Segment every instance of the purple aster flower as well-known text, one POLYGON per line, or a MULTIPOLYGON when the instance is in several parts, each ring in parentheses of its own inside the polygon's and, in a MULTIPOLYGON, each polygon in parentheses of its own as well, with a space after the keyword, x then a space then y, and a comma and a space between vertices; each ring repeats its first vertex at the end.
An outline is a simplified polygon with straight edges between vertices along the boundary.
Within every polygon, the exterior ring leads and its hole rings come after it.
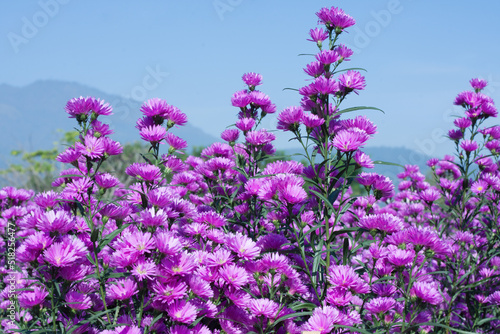
POLYGON ((51 210, 44 213, 38 217, 37 222, 37 228, 45 232, 58 232, 62 234, 66 233, 74 227, 75 223, 75 219, 68 212, 61 210, 51 210))
POLYGON ((238 233, 227 236, 226 243, 227 247, 234 252, 240 257, 247 260, 252 260, 260 254, 260 249, 253 240, 242 234, 238 233))
POLYGON ((140 110, 145 116, 154 118, 158 117, 163 119, 172 111, 172 107, 164 100, 157 98, 153 98, 148 100, 141 106, 140 110))
POLYGON ((171 133, 167 133, 165 140, 170 147, 169 151, 173 151, 182 150, 186 148, 188 146, 186 141, 179 137, 171 133))
POLYGON ((344 152, 351 152, 356 151, 360 147, 364 145, 369 138, 369 137, 366 133, 347 130, 340 130, 335 136, 332 142, 333 146, 338 150, 344 152))
POLYGON ((389 262, 395 266, 399 267, 403 267, 408 265, 412 263, 414 259, 415 255, 415 251, 411 250, 412 249, 406 250, 400 249, 392 245, 389 245, 388 248, 389 252, 387 258, 389 262))
POLYGON ((194 254, 190 254, 184 251, 172 257, 163 259, 161 263, 161 268, 166 275, 164 276, 185 276, 191 274, 196 268, 199 264, 194 254))
POLYGON ((92 302, 90 296, 75 291, 71 291, 66 294, 65 300, 67 305, 71 308, 77 310, 84 310, 88 309, 92 307, 92 302))
POLYGON ((151 182, 160 179, 162 175, 160 168, 156 166, 145 163, 134 163, 125 169, 126 174, 138 179, 147 181, 151 182))
POLYGON ((153 300, 161 303, 165 303, 169 304, 176 300, 182 299, 186 296, 187 292, 187 287, 186 283, 179 281, 174 281, 167 283, 162 283, 158 281, 153 285, 153 290, 155 293, 153 300))
POLYGON ((315 93, 318 93, 323 95, 334 94, 338 92, 339 90, 339 84, 332 78, 327 78, 324 76, 318 76, 314 81, 312 85, 312 89, 313 88, 315 93))
POLYGON ((302 123, 310 130, 311 130, 325 123, 325 120, 314 114, 310 113, 303 113, 301 120, 302 123))
POLYGON ((482 180, 478 180, 478 181, 473 182, 471 186, 471 191, 476 194, 480 194, 485 193, 488 188, 488 184, 486 181, 482 180))
MULTIPOLYGON (((306 68, 304 68, 304 71, 309 75, 316 78, 323 74, 325 71, 324 66, 321 62, 317 61, 314 62, 306 65, 306 68)), ((309 95, 311 94, 307 94, 305 95, 309 95)))
POLYGON ((84 143, 78 142, 75 144, 75 148, 79 153, 92 159, 97 159, 101 158, 104 154, 105 147, 102 138, 97 138, 88 134, 84 139, 84 143))
POLYGON ((160 142, 166 138, 167 132, 167 131, 163 126, 159 125, 154 125, 150 126, 144 127, 140 129, 140 135, 143 140, 152 143, 150 144, 155 144, 160 142))
POLYGON ((56 267, 64 267, 69 266, 75 263, 79 258, 75 248, 74 248, 73 244, 65 244, 61 242, 58 242, 53 244, 47 249, 43 253, 44 258, 47 262, 56 267))
POLYGON ((354 155, 354 157, 353 157, 357 165, 362 168, 374 168, 374 164, 370 157, 365 153, 359 150, 357 150, 354 155))
POLYGON ((110 283, 107 284, 106 292, 109 298, 113 300, 124 300, 128 299, 134 295, 138 293, 138 288, 136 282, 129 278, 118 280, 117 279, 116 284, 110 283))
POLYGON ((339 88, 345 95, 353 91, 357 94, 357 90, 362 90, 366 87, 365 79, 358 71, 350 70, 345 73, 339 75, 338 80, 339 84, 339 88))
POLYGON ((317 60, 323 64, 324 65, 328 65, 332 64, 336 62, 340 59, 340 57, 338 53, 332 50, 323 50, 315 56, 317 60))
POLYGON ((91 134, 96 137, 98 138, 100 137, 107 136, 114 133, 114 131, 110 129, 110 126, 97 120, 95 120, 91 122, 91 134))
POLYGON ((311 39, 307 39, 308 41, 312 41, 317 43, 326 40, 328 37, 328 32, 327 32, 321 28, 317 28, 313 29, 310 29, 310 32, 309 32, 311 39))
POLYGON ((439 304, 443 301, 443 297, 439 291, 433 283, 417 281, 413 285, 410 291, 410 295, 414 296, 429 304, 435 305, 439 304))
POLYGON ((357 293, 367 293, 371 290, 367 283, 362 280, 352 267, 345 265, 333 265, 329 268, 328 279, 329 283, 334 287, 342 287, 353 291, 357 293))
POLYGON ((369 135, 372 135, 377 133, 377 129, 376 125, 372 122, 365 116, 357 116, 356 118, 352 119, 348 119, 340 121, 340 123, 343 129, 347 130, 360 131, 364 132, 369 135))
POLYGON ((92 98, 88 97, 85 98, 81 96, 78 98, 74 98, 68 101, 65 107, 65 111, 70 115, 70 118, 76 118, 88 115, 92 110, 93 106, 93 102, 92 98))
POLYGON ((239 133, 238 129, 225 129, 221 134, 221 138, 226 141, 230 143, 233 143, 237 141, 239 137, 239 133))
POLYGON ((245 83, 246 84, 251 87, 255 87, 259 85, 261 85, 262 77, 262 75, 252 72, 248 72, 250 73, 245 73, 242 77, 242 79, 245 83))
POLYGON ((121 154, 123 152, 123 148, 120 143, 115 141, 108 137, 104 137, 102 138, 105 149, 105 154, 109 155, 107 156, 112 156, 121 154))
POLYGON ((396 216, 388 213, 383 213, 381 214, 373 214, 362 217, 358 223, 358 227, 359 226, 368 230, 377 230, 382 231, 388 233, 393 233, 402 230, 404 226, 402 220, 396 216))
POLYGON ((38 206, 44 209, 51 208, 53 208, 56 204, 57 206, 59 194, 57 192, 50 190, 51 191, 46 191, 38 194, 35 196, 34 201, 38 206))
POLYGON ((483 79, 475 78, 474 78, 469 81, 469 82, 474 90, 477 92, 481 91, 483 89, 487 86, 487 81, 483 79))
POLYGON ((149 260, 140 260, 138 261, 132 265, 132 270, 131 272, 133 276, 137 278, 138 281, 141 281, 145 279, 150 280, 154 279, 152 278, 157 275, 157 267, 155 263, 153 261, 149 260))
POLYGON ((370 313, 375 314, 381 316, 391 310, 395 307, 396 303, 395 299, 388 297, 378 297, 373 299, 365 305, 365 307, 370 313))
POLYGON ((292 106, 287 108, 280 112, 278 116, 278 120, 277 129, 288 131, 296 131, 299 127, 304 113, 303 108, 299 107, 292 106))
POLYGON ((42 304, 45 300, 49 293, 45 289, 44 287, 34 286, 33 288, 29 288, 29 290, 21 291, 18 297, 19 304, 21 308, 32 308, 35 306, 42 304))
POLYGON ((178 108, 171 106, 171 112, 166 115, 167 124, 167 128, 169 128, 169 129, 175 125, 179 125, 181 126, 186 124, 188 120, 187 115, 180 111, 178 108))
POLYGON ((241 131, 246 132, 251 130, 255 124, 255 120, 251 118, 240 118, 236 123, 236 127, 241 130, 241 131))
POLYGON ((232 105, 236 107, 245 108, 251 102, 251 98, 247 91, 246 90, 242 90, 242 91, 235 92, 232 97, 231 100, 232 105))
POLYGON ((238 289, 249 282, 249 276, 245 269, 238 266, 234 264, 226 265, 219 269, 219 274, 222 280, 230 286, 238 289))
POLYGON ((88 274, 92 273, 93 269, 93 268, 87 265, 83 264, 75 264, 70 266, 64 267, 62 267, 59 272, 60 277, 68 281, 74 282, 75 281, 83 280, 88 274))
POLYGON ((437 201, 441 196, 438 190, 434 188, 429 188, 419 193, 420 198, 429 205, 433 202, 437 201))
POLYGON ((197 307, 190 303, 184 300, 176 300, 168 306, 167 312, 170 317, 175 321, 182 323, 188 324, 192 324, 195 320, 197 315, 197 307))
POLYGON ((353 54, 353 50, 352 50, 344 45, 340 44, 334 50, 340 57, 339 61, 348 61, 351 59, 349 59, 353 54))
POLYGON ((472 125, 472 120, 471 122, 470 118, 464 117, 462 118, 458 118, 454 120, 454 125, 458 128, 463 131, 464 130, 472 125))
POLYGON ((492 141, 488 141, 485 145, 485 147, 489 150, 494 154, 499 152, 500 146, 500 141, 498 140, 490 140, 492 141))
POLYGON ((95 177, 96 184, 100 187, 106 189, 112 188, 120 184, 120 182, 116 177, 111 174, 107 173, 97 173, 95 177))
POLYGON ((349 27, 355 24, 355 20, 341 9, 340 8, 332 7, 330 9, 325 7, 316 13, 319 19, 320 23, 325 25, 328 30, 335 30, 335 34, 340 34, 344 29, 349 27))
POLYGON ((278 313, 279 305, 275 302, 266 298, 260 299, 252 299, 250 302, 248 307, 252 313, 253 316, 262 316, 268 319, 275 319, 278 313))
POLYGON ((477 149, 478 147, 478 146, 477 142, 470 140, 463 140, 462 142, 461 140, 460 147, 463 149, 467 152, 471 152, 477 149))
POLYGON ((312 315, 305 324, 300 328, 304 331, 318 332, 321 334, 326 334, 330 333, 333 329, 335 324, 339 323, 342 319, 340 312, 336 308, 329 306, 325 306, 320 308, 315 308, 312 315))
POLYGON ((267 130, 263 129, 262 130, 254 131, 249 131, 246 135, 246 141, 250 144, 254 146, 263 146, 270 143, 272 141, 276 138, 274 134, 272 133, 267 132, 267 130))
POLYGON ((56 158, 57 161, 64 163, 72 163, 78 160, 78 159, 82 154, 80 151, 72 147, 67 147, 66 150, 59 154, 56 158))
POLYGON ((350 290, 347 289, 343 287, 338 286, 336 287, 332 287, 328 288, 327 292, 326 301, 330 304, 339 307, 343 307, 349 304, 353 300, 353 296, 350 290))
POLYGON ((497 290, 487 297, 487 299, 486 299, 488 303, 496 305, 500 305, 500 290, 497 290))

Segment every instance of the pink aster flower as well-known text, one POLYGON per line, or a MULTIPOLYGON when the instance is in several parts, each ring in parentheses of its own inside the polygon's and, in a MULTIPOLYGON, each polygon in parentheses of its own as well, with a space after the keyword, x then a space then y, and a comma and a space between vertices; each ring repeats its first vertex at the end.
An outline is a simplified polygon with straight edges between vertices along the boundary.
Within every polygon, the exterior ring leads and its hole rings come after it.
POLYGON ((176 300, 168 306, 167 312, 170 317, 175 321, 182 323, 188 324, 192 324, 196 318, 197 314, 197 307, 190 303, 184 300, 176 300))
POLYGON ((326 334, 330 333, 333 329, 335 324, 339 323, 343 319, 339 312, 336 308, 329 306, 324 306, 324 307, 315 309, 312 315, 308 320, 302 327, 301 329, 305 331, 314 331, 318 332, 322 334, 326 334))
POLYGON ((270 143, 272 141, 276 138, 274 134, 268 132, 264 129, 256 131, 250 131, 247 133, 245 138, 248 143, 255 146, 263 146, 270 143))
POLYGON ((43 252, 43 256, 46 261, 52 265, 58 267, 66 267, 71 265, 79 261, 87 255, 88 250, 84 243, 76 237, 73 238, 69 237, 62 242, 58 242, 54 243, 43 252))
POLYGON ((338 92, 339 90, 339 86, 335 79, 331 78, 327 78, 324 76, 318 76, 314 81, 311 86, 315 93, 318 93, 324 95, 334 94, 338 92))
POLYGON ((474 78, 469 81, 469 82, 474 90, 477 92, 481 91, 483 89, 487 86, 487 81, 483 79, 475 78, 474 78))
POLYGON ((162 118, 166 118, 167 115, 171 112, 172 108, 172 106, 168 105, 166 101, 158 98, 153 98, 148 100, 141 106, 140 110, 145 116, 152 117, 158 116, 162 118))
POLYGON ((332 265, 329 270, 328 280, 332 286, 337 287, 342 287, 353 291, 357 293, 366 293, 370 291, 370 288, 367 283, 362 280, 352 267, 345 265, 332 265))
POLYGON ((75 144, 75 148, 80 154, 88 157, 92 159, 97 159, 101 158, 104 154, 105 148, 102 138, 97 138, 88 134, 84 139, 84 143, 78 142, 75 144))
POLYGON ((108 189, 116 186, 121 183, 120 182, 116 177, 109 173, 97 173, 95 177, 96 184, 100 187, 104 189, 108 189))
POLYGON ((308 41, 312 41, 317 43, 326 40, 328 37, 328 33, 324 30, 321 28, 317 28, 313 29, 310 29, 310 32, 309 32, 311 39, 307 39, 308 41))
POLYGON ((475 150, 479 147, 477 143, 477 142, 470 140, 464 140, 460 143, 460 147, 466 151, 467 152, 471 152, 475 150))
POLYGON ((339 75, 338 80, 339 84, 339 88, 345 95, 353 91, 357 94, 357 90, 363 90, 366 86, 365 82, 365 78, 358 72, 353 70, 350 70, 345 73, 339 75))
POLYGON ((374 164, 370 157, 365 153, 359 150, 358 149, 355 153, 353 158, 358 166, 364 168, 374 168, 374 164))
POLYGON ((177 108, 175 107, 171 107, 172 109, 170 113, 166 116, 167 124, 167 128, 170 128, 169 129, 175 125, 179 125, 181 126, 186 124, 188 120, 187 115, 182 112, 177 108))
POLYGON ((106 290, 108 297, 114 300, 124 300, 128 299, 134 295, 138 293, 137 285, 135 281, 129 278, 116 281, 116 284, 108 283, 106 290))
POLYGON ((262 316, 268 319, 275 319, 278 313, 279 305, 275 302, 266 298, 262 298, 260 299, 252 299, 250 302, 248 307, 252 313, 253 316, 262 316))
POLYGON ((146 163, 134 163, 125 169, 125 173, 140 180, 151 181, 159 180, 162 176, 161 171, 159 167, 146 163))
POLYGON ((232 95, 231 101, 232 105, 236 107, 245 108, 251 102, 251 98, 247 91, 246 90, 242 90, 237 92, 232 95))
POLYGON ((244 132, 247 132, 251 130, 255 125, 255 120, 252 118, 240 118, 235 124, 238 129, 244 132))
POLYGON ((40 215, 37 220, 37 228, 44 232, 58 232, 63 234, 68 232, 73 228, 75 224, 75 220, 73 216, 69 213, 65 211, 61 210, 50 210, 40 215))
POLYGON ((327 293, 326 300, 329 304, 339 307, 343 307, 349 304, 353 300, 353 296, 350 290, 347 289, 343 287, 338 286, 336 287, 331 287, 327 289, 327 293))
POLYGON ((82 154, 80 151, 72 147, 67 147, 66 150, 59 154, 56 158, 57 161, 64 163, 72 163, 78 160, 78 159, 82 154))
POLYGON ((78 310, 84 310, 88 309, 92 307, 92 302, 89 295, 86 295, 75 291, 71 291, 66 294, 65 300, 68 306, 73 309, 78 310))
POLYGON ((362 217, 358 223, 358 227, 359 226, 368 230, 377 230, 382 231, 388 233, 393 233, 402 230, 404 226, 403 221, 398 217, 394 215, 387 213, 383 213, 381 214, 373 214, 362 217))
POLYGON ((353 50, 352 50, 344 45, 340 44, 334 50, 340 57, 339 61, 348 61, 351 59, 349 59, 353 54, 353 50))
POLYGON ((250 73, 246 73, 242 76, 242 80, 249 86, 254 88, 255 87, 261 84, 262 79, 262 75, 252 72, 248 72, 250 73))
POLYGON ((395 299, 388 297, 378 297, 373 299, 368 303, 367 303, 365 307, 370 313, 375 314, 382 315, 393 309, 395 307, 396 303, 395 299))
POLYGON ((324 65, 328 65, 332 64, 336 62, 340 59, 340 57, 338 53, 332 50, 323 50, 315 56, 317 60, 323 64, 324 65))
POLYGON ((249 276, 245 269, 238 266, 234 264, 226 265, 219 269, 219 274, 222 280, 230 286, 238 289, 242 287, 243 285, 247 284, 249 280, 249 276))
POLYGON ((221 134, 221 138, 226 141, 230 143, 235 142, 237 141, 239 137, 239 133, 238 129, 225 129, 221 134))
POLYGON ((303 108, 294 106, 284 109, 278 116, 278 120, 277 129, 288 131, 296 131, 300 126, 303 115, 303 108))
POLYGON ((157 275, 157 267, 155 263, 153 261, 149 260, 145 260, 141 259, 132 265, 132 270, 131 272, 133 276, 137 278, 138 281, 141 281, 145 279, 150 281, 153 277, 157 275))
POLYGON ((44 287, 34 286, 32 288, 28 288, 28 290, 22 291, 19 294, 18 298, 19 304, 21 308, 32 308, 35 306, 42 304, 45 300, 49 293, 45 289, 44 287))
POLYGON ((369 138, 367 134, 362 132, 358 132, 346 130, 340 130, 335 136, 332 142, 333 146, 340 151, 345 152, 351 152, 356 151, 360 147, 364 145, 369 138))
POLYGON ((234 234, 228 236, 226 240, 226 244, 228 248, 236 253, 240 257, 247 260, 252 260, 260 254, 260 249, 253 240, 242 234, 238 233, 234 234))
POLYGON ((185 276, 191 274, 196 268, 199 264, 194 254, 188 253, 184 251, 175 256, 166 258, 162 260, 161 265, 162 269, 167 276, 185 276))
MULTIPOLYGON (((306 65, 306 68, 304 68, 304 71, 309 75, 316 78, 323 74, 325 71, 324 66, 321 62, 317 61, 311 63, 306 65)), ((305 95, 309 95, 311 94, 307 94, 305 95)))
POLYGON ((325 24, 326 28, 330 30, 335 30, 335 33, 340 34, 344 29, 349 27, 355 24, 355 20, 349 15, 345 13, 342 9, 334 7, 328 8, 324 7, 315 14, 318 16, 320 24, 325 24))
POLYGON ((176 151, 185 149, 188 146, 186 141, 179 137, 171 133, 167 133, 166 137, 165 139, 168 145, 170 145, 170 150, 176 151))
POLYGON ((144 127, 140 129, 140 135, 143 140, 149 142, 153 144, 158 143, 165 139, 167 134, 166 130, 163 126, 159 125, 152 125, 150 126, 144 127))
POLYGON ((70 118, 75 118, 81 115, 88 115, 91 111, 93 107, 93 101, 91 97, 87 97, 85 98, 81 96, 78 98, 74 98, 68 101, 65 107, 65 111, 70 115, 70 118))
POLYGON ((423 301, 433 305, 439 304, 443 301, 443 297, 439 291, 433 283, 417 281, 413 285, 410 291, 410 295, 415 296, 423 301))
POLYGON ((389 252, 387 258, 389 262, 395 266, 399 267, 403 267, 409 265, 413 262, 415 255, 415 251, 410 249, 406 250, 400 249, 392 245, 389 245, 388 248, 389 252))
POLYGON ((324 124, 325 120, 314 114, 310 113, 304 113, 301 120, 302 122, 306 127, 306 128, 311 130, 315 128, 324 124))
POLYGON ((471 186, 471 191, 476 194, 480 194, 485 193, 488 187, 488 183, 486 181, 482 180, 478 180, 478 181, 473 182, 471 186))
POLYGON ((186 283, 178 281, 174 281, 167 283, 162 283, 158 281, 153 285, 153 290, 156 294, 152 299, 161 303, 167 303, 169 304, 178 299, 182 299, 186 296, 187 292, 187 287, 186 283))

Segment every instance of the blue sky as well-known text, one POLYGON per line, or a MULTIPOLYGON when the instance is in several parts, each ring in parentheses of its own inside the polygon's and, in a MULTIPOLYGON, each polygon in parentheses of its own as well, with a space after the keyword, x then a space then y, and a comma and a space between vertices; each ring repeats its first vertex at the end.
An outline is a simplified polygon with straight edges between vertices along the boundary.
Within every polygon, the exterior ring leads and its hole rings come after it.
MULTIPOLYGON (((474 76, 490 80, 490 87, 486 92, 496 100, 500 97, 500 46, 498 42, 500 2, 484 0, 470 1, 392 0, 324 1, 204 0, 166 1, 127 1, 29 0, 2 2, 0 6, 0 44, 2 59, 0 82, 18 86, 27 85, 37 80, 52 79, 78 82, 107 92, 142 100, 153 97, 163 98, 186 113, 191 123, 216 136, 228 125, 234 123, 236 110, 230 104, 230 98, 234 91, 244 88, 240 75, 246 72, 258 72, 264 76, 264 84, 259 88, 270 96, 280 110, 300 102, 297 92, 282 89, 288 87, 299 88, 308 83, 302 68, 313 59, 297 54, 317 52, 315 44, 307 41, 309 29, 317 26, 316 11, 325 6, 340 6, 358 22, 339 40, 356 50, 348 67, 364 67, 368 87, 358 96, 354 95, 345 102, 345 106, 368 105, 384 109, 385 115, 371 110, 365 113, 377 124, 379 131, 368 145, 403 146, 431 155, 441 155, 452 151, 452 146, 443 136, 452 125, 452 115, 461 111, 451 105, 456 94, 469 88, 468 80, 474 76)), ((275 114, 262 124, 268 128, 276 128, 275 114)), ((281 136, 277 147, 291 146, 281 136)))

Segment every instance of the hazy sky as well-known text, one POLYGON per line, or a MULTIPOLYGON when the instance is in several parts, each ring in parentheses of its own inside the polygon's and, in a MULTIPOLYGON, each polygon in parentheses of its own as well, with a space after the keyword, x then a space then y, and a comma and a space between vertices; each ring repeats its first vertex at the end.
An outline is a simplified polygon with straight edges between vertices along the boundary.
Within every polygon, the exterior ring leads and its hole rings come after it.
MULTIPOLYGON (((443 155, 451 146, 443 136, 451 126, 452 115, 461 111, 451 105, 457 92, 469 89, 468 80, 474 76, 490 80, 489 94, 497 101, 500 94, 500 45, 498 41, 500 2, 488 0, 465 1, 399 0, 316 1, 212 0, 165 1, 27 0, 0 2, 0 33, 1 63, 0 82, 22 87, 37 80, 52 79, 78 82, 104 91, 141 100, 153 97, 163 98, 186 113, 191 123, 216 136, 228 125, 234 123, 237 110, 229 104, 234 91, 244 88, 240 75, 246 72, 258 72, 264 76, 264 84, 259 88, 271 97, 279 110, 299 103, 301 96, 285 87, 299 88, 307 83, 303 67, 312 60, 311 56, 297 56, 302 53, 316 53, 317 49, 314 43, 307 41, 309 29, 317 26, 316 11, 325 6, 339 6, 356 19, 357 24, 342 35, 341 42, 356 50, 348 67, 365 67, 367 84, 366 90, 349 98, 344 106, 367 105, 382 108, 386 114, 370 111, 365 112, 378 126, 379 131, 368 145, 406 146, 430 155, 443 155)), ((264 126, 275 129, 277 113, 264 122, 264 126)), ((290 145, 281 139, 280 145, 290 145)))

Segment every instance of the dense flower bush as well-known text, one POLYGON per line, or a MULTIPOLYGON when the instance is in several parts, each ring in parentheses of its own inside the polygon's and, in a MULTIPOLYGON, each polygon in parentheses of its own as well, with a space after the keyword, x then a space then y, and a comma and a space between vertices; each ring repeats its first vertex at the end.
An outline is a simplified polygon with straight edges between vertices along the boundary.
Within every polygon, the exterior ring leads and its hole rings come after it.
POLYGON ((416 166, 405 166, 397 190, 389 177, 364 171, 375 165, 361 149, 376 131, 376 127, 366 116, 345 117, 368 107, 341 108, 346 97, 365 89, 365 79, 357 70, 341 68, 354 52, 337 42, 343 31, 356 23, 353 18, 334 6, 316 12, 321 27, 310 30, 310 38, 319 48, 314 60, 303 69, 312 80, 299 90, 302 102, 279 112, 277 129, 289 132, 304 149, 304 164, 294 161, 264 162, 275 153, 274 134, 260 127, 263 118, 277 110, 267 95, 256 88, 262 84, 262 76, 253 72, 242 75, 246 88, 233 94, 231 101, 238 111, 236 123, 221 134, 222 141, 205 148, 200 157, 189 156, 183 161, 175 154, 185 149, 188 143, 170 131, 188 122, 185 114, 160 98, 145 101, 136 127, 141 138, 151 146, 141 162, 132 163, 125 172, 136 181, 126 188, 116 176, 99 170, 110 156, 121 154, 122 146, 111 139, 112 130, 101 119, 112 114, 112 107, 95 97, 70 99, 64 110, 79 123, 79 140, 59 155, 57 160, 70 166, 53 182, 54 190, 35 194, 30 190, 7 187, 0 190, 1 227, 3 239, 0 273, 2 280, 1 306, 3 332, 111 333, 301 333, 307 331, 322 333, 497 333, 500 329, 499 174, 500 126, 484 127, 485 120, 498 114, 491 98, 481 93, 487 83, 477 78, 470 81, 473 90, 460 93, 454 103, 464 109, 463 117, 457 118, 448 138, 455 142, 457 155, 428 161, 434 180, 427 180, 416 166), (366 192, 354 195, 351 184, 359 183, 366 192))

